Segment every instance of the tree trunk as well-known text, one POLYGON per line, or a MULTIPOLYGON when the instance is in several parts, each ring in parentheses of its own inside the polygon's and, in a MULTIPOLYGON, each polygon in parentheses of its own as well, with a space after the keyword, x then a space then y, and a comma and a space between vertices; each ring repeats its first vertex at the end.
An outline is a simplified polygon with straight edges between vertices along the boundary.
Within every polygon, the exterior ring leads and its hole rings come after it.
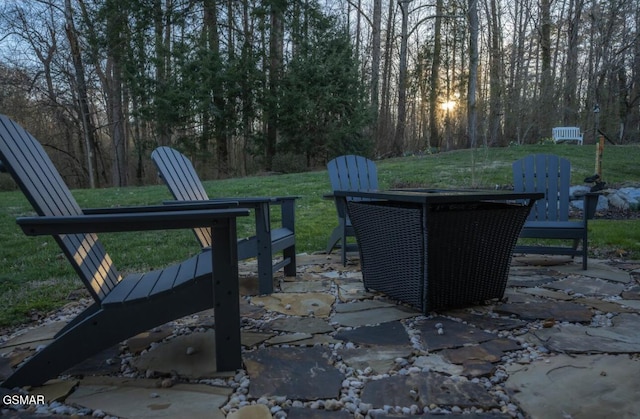
POLYGON ((381 11, 382 5, 381 0, 373 0, 372 42, 371 75, 371 106, 373 118, 373 126, 377 127, 379 108, 379 79, 380 71, 381 49, 381 11))
POLYGON ((107 66, 111 70, 107 73, 110 77, 110 90, 108 96, 108 112, 110 132, 112 140, 113 151, 112 182, 112 186, 117 187, 128 186, 127 165, 127 160, 126 156, 127 152, 125 131, 124 126, 124 117, 122 99, 122 83, 121 66, 118 57, 109 57, 107 66))
MULTIPOLYGON (((169 71, 170 31, 170 19, 169 15, 171 0, 165 0, 165 10, 163 11, 162 0, 153 0, 154 21, 155 71, 156 99, 168 88, 169 71)), ((158 145, 163 146, 167 146, 171 144, 171 129, 168 119, 165 114, 168 110, 167 105, 163 105, 163 100, 158 100, 159 104, 156 104, 156 108, 155 121, 157 133, 158 145)))
POLYGON ((241 155, 242 163, 240 173, 245 175, 247 170, 247 152, 249 145, 248 140, 253 136, 254 132, 252 120, 255 116, 253 90, 251 81, 254 76, 252 71, 253 65, 253 54, 252 45, 253 33, 250 25, 248 0, 242 0, 242 7, 243 35, 243 42, 241 56, 241 67, 242 76, 240 79, 240 93, 242 121, 242 131, 240 136, 243 142, 241 150, 241 155))
POLYGON ((433 55, 431 71, 429 98, 429 125, 430 129, 429 146, 440 147, 442 141, 437 118, 438 114, 438 98, 440 86, 441 45, 441 33, 443 9, 443 0, 436 0, 436 12, 434 32, 434 40, 433 55))
POLYGON ((107 23, 107 31, 110 35, 107 39, 107 84, 108 88, 107 95, 107 100, 109 127, 112 140, 113 151, 112 168, 112 186, 119 187, 128 185, 127 148, 124 121, 123 101, 122 58, 123 49, 125 44, 122 38, 126 19, 117 2, 115 1, 109 4, 107 23))
POLYGON ((397 121, 396 130, 392 147, 391 152, 393 156, 398 156, 402 155, 405 140, 406 114, 406 100, 407 78, 407 49, 408 27, 408 7, 412 0, 399 0, 398 3, 401 9, 402 14, 401 37, 401 41, 399 65, 398 95, 397 114, 397 121))
MULTIPOLYGON (((210 58, 209 64, 210 68, 207 84, 208 95, 212 97, 213 103, 216 110, 216 116, 208 114, 203 116, 207 120, 213 120, 214 126, 210 130, 215 133, 216 169, 219 176, 226 176, 228 172, 229 150, 228 146, 227 117, 227 106, 225 98, 226 89, 222 81, 222 68, 220 54, 220 43, 218 29, 218 18, 216 0, 205 0, 204 21, 208 51, 210 58)), ((204 144, 205 149, 208 144, 204 144)))
POLYGON ((95 141, 94 134, 94 129, 91 123, 86 81, 80 48, 77 37, 70 0, 65 0, 65 15, 66 23, 65 28, 68 40, 70 45, 75 74, 75 80, 78 93, 80 120, 81 118, 82 130, 87 166, 87 175, 90 188, 93 189, 96 187, 95 180, 95 173, 93 164, 94 158, 94 145, 95 141))
POLYGON ((496 0, 490 0, 490 29, 490 55, 489 59, 490 67, 489 72, 490 84, 489 101, 490 105, 489 114, 489 132, 488 145, 495 145, 506 146, 501 134, 501 121, 503 113, 503 74, 502 61, 503 57, 500 40, 501 39, 500 16, 496 0))
POLYGON ((273 169, 273 159, 276 152, 277 136, 278 114, 278 95, 283 56, 283 40, 284 24, 283 20, 284 4, 281 0, 271 0, 271 27, 269 43, 269 96, 267 114, 267 131, 265 149, 265 169, 269 171, 273 169))
POLYGON ((467 124, 469 147, 474 148, 477 146, 477 112, 476 103, 477 81, 477 75, 479 55, 478 50, 478 17, 477 0, 468 0, 469 41, 469 67, 468 90, 468 113, 467 124))
POLYGON ((547 136, 551 133, 553 113, 553 84, 551 66, 551 23, 550 4, 551 0, 539 0, 541 27, 540 33, 541 67, 540 90, 540 106, 538 110, 538 118, 539 135, 547 136))
POLYGON ((578 73, 578 67, 579 31, 579 25, 582 18, 582 12, 584 4, 584 0, 570 0, 568 16, 567 41, 567 53, 565 69, 564 101, 562 122, 566 126, 574 126, 578 124, 578 105, 576 97, 578 73))
POLYGON ((380 91, 382 96, 377 128, 376 147, 379 154, 387 155, 389 151, 389 140, 393 134, 393 127, 391 119, 391 91, 390 87, 392 72, 393 40, 395 36, 394 16, 393 9, 394 1, 390 1, 389 4, 384 53, 384 65, 382 75, 382 83, 380 91))

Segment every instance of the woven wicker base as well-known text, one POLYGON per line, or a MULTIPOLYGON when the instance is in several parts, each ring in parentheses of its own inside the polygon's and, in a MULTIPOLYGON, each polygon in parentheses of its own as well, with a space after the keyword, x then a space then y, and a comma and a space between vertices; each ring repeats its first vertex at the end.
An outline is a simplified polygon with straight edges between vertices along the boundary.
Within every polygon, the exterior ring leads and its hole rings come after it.
POLYGON ((512 252, 530 208, 526 206, 502 203, 487 203, 444 205, 431 205, 427 212, 421 204, 378 202, 348 202, 348 209, 359 245, 364 284, 366 288, 381 291, 426 313, 433 310, 463 306, 495 298, 502 298, 506 287, 512 252))

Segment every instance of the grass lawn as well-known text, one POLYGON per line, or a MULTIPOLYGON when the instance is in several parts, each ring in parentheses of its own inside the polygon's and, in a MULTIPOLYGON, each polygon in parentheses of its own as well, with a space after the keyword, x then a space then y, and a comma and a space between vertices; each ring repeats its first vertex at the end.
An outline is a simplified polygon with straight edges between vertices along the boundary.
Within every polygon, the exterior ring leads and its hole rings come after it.
MULTIPOLYGON (((0 327, 27 322, 40 314, 64 305, 70 292, 84 288, 51 237, 26 237, 15 223, 15 217, 33 214, 32 209, 20 191, 0 192, 0 327)), ((511 162, 527 154, 543 152, 553 153, 569 158, 573 169, 573 184, 580 184, 584 178, 595 173, 595 145, 580 146, 548 144, 458 151, 377 161, 380 188, 411 186, 440 187, 492 187, 511 184, 511 162)), ((204 183, 211 197, 290 195, 300 196, 296 206, 296 251, 310 253, 324 250, 328 236, 337 221, 333 203, 321 197, 331 190, 326 171, 209 181, 204 183)), ((182 260, 187 256, 198 252, 199 248, 191 231, 171 231, 101 234, 101 240, 115 263, 122 272, 146 270, 182 260)), ((599 258, 624 256, 629 259, 640 260, 640 220, 598 220, 590 221, 590 251, 599 258)), ((72 191, 82 208, 155 204, 171 198, 165 185, 72 191)), ((607 146, 604 151, 603 178, 610 186, 629 182, 640 186, 640 146, 607 146)), ((239 236, 252 235, 253 220, 247 217, 240 220, 239 236)))

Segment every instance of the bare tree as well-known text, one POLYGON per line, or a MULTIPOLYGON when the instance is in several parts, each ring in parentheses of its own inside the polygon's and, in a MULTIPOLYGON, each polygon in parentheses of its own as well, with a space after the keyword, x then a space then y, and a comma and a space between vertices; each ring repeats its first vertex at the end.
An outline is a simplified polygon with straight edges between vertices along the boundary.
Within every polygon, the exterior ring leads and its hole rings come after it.
POLYGON ((399 63, 398 90, 397 117, 396 130, 391 150, 391 154, 397 156, 401 155, 403 151, 406 121, 406 105, 407 75, 407 49, 409 4, 413 0, 398 0, 402 15, 400 56, 399 63))
POLYGON ((265 170, 272 170, 273 158, 276 152, 278 115, 278 104, 277 102, 279 82, 283 64, 284 34, 284 23, 285 1, 279 0, 270 0, 270 16, 271 22, 269 36, 269 91, 270 101, 266 112, 267 120, 266 118, 267 126, 265 152, 265 170))
POLYGON ((489 39, 490 48, 489 57, 489 81, 490 87, 489 92, 488 139, 487 144, 505 146, 501 133, 503 109, 503 81, 504 75, 502 63, 503 58, 503 53, 501 43, 501 28, 500 21, 501 11, 499 8, 497 0, 489 0, 490 7, 489 8, 488 18, 490 22, 489 39))
POLYGON ((394 1, 390 0, 387 15, 386 26, 385 30, 386 34, 384 46, 384 54, 382 76, 382 82, 380 91, 382 95, 380 109, 378 117, 378 126, 376 142, 376 146, 377 150, 380 155, 387 155, 390 149, 389 138, 393 139, 394 135, 392 113, 391 109, 392 103, 392 88, 394 45, 393 39, 395 38, 396 32, 395 24, 394 1))
POLYGON ((123 54, 125 45, 124 30, 126 23, 126 17, 121 7, 121 3, 115 0, 108 0, 106 4, 107 10, 106 28, 107 32, 107 58, 105 68, 105 90, 107 101, 108 126, 111 137, 113 149, 112 185, 118 187, 128 185, 127 151, 128 147, 125 126, 123 94, 123 54))
POLYGON ((546 133, 551 131, 551 116, 554 114, 553 109, 553 96, 554 98, 551 61, 551 0, 540 0, 539 4, 540 14, 540 58, 541 62, 540 75, 540 105, 538 108, 538 118, 537 116, 539 130, 546 133))
POLYGON ((477 0, 468 0, 469 43, 469 66, 467 108, 467 125, 469 146, 474 149, 477 145, 477 109, 476 105, 477 83, 477 73, 479 56, 478 47, 478 25, 479 25, 477 0))
POLYGON ((431 70, 429 97, 429 122, 430 132, 429 145, 438 147, 442 142, 440 134, 437 117, 438 103, 438 97, 440 85, 441 47, 442 40, 441 33, 443 14, 444 9, 443 4, 443 0, 436 0, 434 33, 433 36, 433 52, 431 70))
POLYGON ((580 47, 579 29, 584 5, 584 0, 570 0, 567 22, 567 53, 565 69, 565 78, 563 108, 563 124, 569 126, 578 125, 578 108, 579 106, 576 95, 577 91, 579 47, 580 47))
POLYGON ((377 128, 378 115, 379 109, 379 83, 380 71, 381 49, 381 30, 382 8, 382 0, 373 0, 372 40, 371 55, 371 107, 374 118, 374 128, 377 128))
POLYGON ((65 0, 65 17, 66 23, 65 28, 71 51, 75 73, 76 84, 78 92, 79 110, 82 125, 87 165, 87 172, 90 188, 95 188, 94 162, 95 154, 94 150, 95 138, 95 131, 91 120, 85 73, 81 52, 73 17, 73 11, 71 5, 71 0, 65 0))

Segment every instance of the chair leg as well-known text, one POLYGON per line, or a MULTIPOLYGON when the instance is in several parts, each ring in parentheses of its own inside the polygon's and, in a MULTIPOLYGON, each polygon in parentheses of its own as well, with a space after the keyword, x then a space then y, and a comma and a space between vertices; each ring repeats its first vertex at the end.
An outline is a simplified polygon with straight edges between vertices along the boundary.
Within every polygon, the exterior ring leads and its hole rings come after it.
MULTIPOLYGON (((582 238, 578 239, 574 239, 573 244, 573 250, 577 253, 578 245, 581 241, 582 245, 581 251, 582 259, 582 268, 583 270, 587 270, 588 251, 587 238, 583 236, 582 238)), ((573 254, 572 256, 572 260, 574 258, 573 254)))
POLYGON ((295 277, 297 275, 296 264, 296 258, 295 246, 290 247, 283 250, 283 258, 286 259, 288 258, 290 261, 284 268, 284 272, 285 276, 291 277, 295 277))
POLYGON ((586 236, 584 239, 583 237, 582 250, 582 268, 583 270, 587 270, 588 250, 588 242, 586 236))
MULTIPOLYGON (((295 233, 295 203, 293 200, 282 204, 282 210, 281 208, 282 218, 282 226, 295 233)), ((285 276, 291 277, 291 276, 295 277, 297 273, 295 241, 290 247, 283 249, 283 258, 290 260, 289 264, 284 267, 284 272, 285 276)))
POLYGON ((346 224, 343 223, 342 227, 341 250, 342 260, 343 266, 345 266, 346 268, 347 262, 347 233, 346 224))
POLYGON ((331 254, 332 250, 336 247, 338 242, 340 241, 342 233, 342 229, 340 225, 336 227, 335 227, 331 234, 327 244, 326 252, 327 254, 331 254))
POLYGON ((272 262, 273 264, 270 227, 270 212, 268 204, 260 205, 255 208, 256 231, 257 245, 257 256, 258 272, 259 294, 273 294, 273 277, 272 262))

